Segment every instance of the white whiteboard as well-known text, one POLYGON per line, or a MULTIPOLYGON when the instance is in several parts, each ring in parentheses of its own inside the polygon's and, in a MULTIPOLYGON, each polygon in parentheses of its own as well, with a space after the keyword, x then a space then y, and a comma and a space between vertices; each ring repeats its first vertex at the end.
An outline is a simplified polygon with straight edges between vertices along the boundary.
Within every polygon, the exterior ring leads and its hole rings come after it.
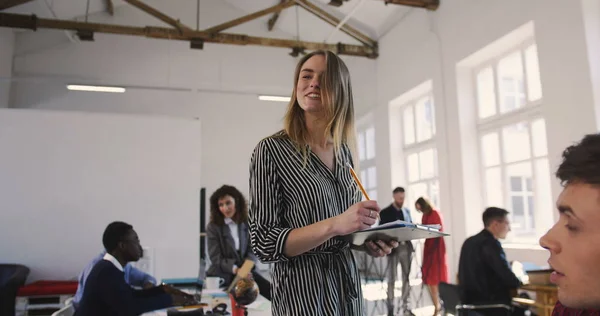
POLYGON ((0 261, 25 264, 30 267, 31 272, 28 282, 39 279, 74 279, 87 263, 102 250, 102 233, 109 221, 120 220, 132 224, 139 235, 143 246, 151 249, 155 277, 162 278, 195 276, 198 272, 199 240, 200 143, 200 120, 141 116, 76 112, 0 109, 0 261))

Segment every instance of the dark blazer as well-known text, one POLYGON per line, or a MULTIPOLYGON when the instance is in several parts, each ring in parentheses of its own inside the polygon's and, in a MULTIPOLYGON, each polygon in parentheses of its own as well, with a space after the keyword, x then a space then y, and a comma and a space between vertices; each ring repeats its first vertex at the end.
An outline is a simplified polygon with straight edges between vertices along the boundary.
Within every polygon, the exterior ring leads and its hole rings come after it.
POLYGON ((247 223, 242 223, 238 225, 238 232, 240 243, 240 252, 235 247, 235 243, 229 227, 227 224, 221 226, 211 222, 208 224, 206 229, 207 233, 208 249, 211 265, 207 271, 207 276, 216 276, 224 278, 225 284, 229 284, 233 279, 234 275, 232 271, 235 264, 240 268, 246 258, 257 263, 257 259, 252 251, 249 244, 249 229, 247 223))
POLYGON ((132 288, 125 282, 124 273, 114 266, 112 262, 105 260, 100 260, 91 271, 86 280, 83 296, 75 313, 75 316, 102 316, 107 315, 130 316, 139 315, 146 312, 161 309, 172 306, 172 301, 171 296, 165 293, 161 286, 145 290, 136 290, 132 288))
MULTIPOLYGON (((389 206, 385 208, 380 211, 380 225, 383 224, 393 222, 399 219, 398 217, 398 213, 404 212, 401 210, 398 211, 391 203, 389 206)), ((414 246, 410 240, 405 242, 400 242, 399 248, 402 247, 407 247, 410 253, 414 252, 414 246)), ((412 218, 403 218, 403 220, 408 222, 412 222, 412 218)), ((398 248, 394 248, 393 252, 399 252, 398 248)))
POLYGON ((462 246, 459 262, 459 283, 461 291, 461 302, 468 304, 475 304, 498 303, 511 304, 511 289, 515 289, 522 285, 520 281, 512 271, 507 260, 500 242, 488 231, 484 229, 483 231, 467 239, 462 246))

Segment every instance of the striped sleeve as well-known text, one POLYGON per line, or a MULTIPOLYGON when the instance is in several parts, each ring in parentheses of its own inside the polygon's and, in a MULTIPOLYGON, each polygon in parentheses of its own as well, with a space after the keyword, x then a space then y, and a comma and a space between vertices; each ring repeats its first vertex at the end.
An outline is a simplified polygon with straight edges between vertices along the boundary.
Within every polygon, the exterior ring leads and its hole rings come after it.
POLYGON ((263 139, 255 148, 251 159, 250 168, 250 204, 249 213, 250 235, 251 246, 253 251, 260 260, 266 263, 290 260, 283 253, 286 240, 292 228, 285 228, 281 226, 282 200, 281 185, 277 176, 277 172, 269 146, 273 139, 263 139))

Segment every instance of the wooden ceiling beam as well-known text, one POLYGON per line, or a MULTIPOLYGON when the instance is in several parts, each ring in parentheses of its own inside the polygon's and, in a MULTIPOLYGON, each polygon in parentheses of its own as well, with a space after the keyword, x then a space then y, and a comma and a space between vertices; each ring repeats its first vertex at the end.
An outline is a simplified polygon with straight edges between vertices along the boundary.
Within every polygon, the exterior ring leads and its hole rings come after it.
MULTIPOLYGON (((309 12, 313 14, 321 19, 326 22, 335 27, 340 24, 340 20, 318 7, 314 4, 307 0, 295 0, 295 2, 309 12)), ((370 47, 376 47, 377 43, 375 40, 366 35, 352 27, 347 24, 343 24, 340 28, 341 31, 354 38, 364 44, 370 47)))
POLYGON ((189 41, 200 40, 209 43, 216 43, 238 45, 253 45, 297 49, 316 50, 320 49, 333 51, 341 55, 347 55, 374 58, 378 57, 377 48, 357 45, 340 44, 329 44, 318 42, 310 42, 249 36, 240 34, 222 33, 212 33, 192 30, 181 33, 177 29, 161 27, 137 27, 108 24, 92 23, 69 20, 61 20, 38 18, 34 15, 27 15, 4 13, 0 13, 0 27, 20 28, 34 30, 41 28, 63 30, 82 31, 113 34, 139 36, 153 38, 189 41))
POLYGON ((176 20, 170 17, 156 9, 138 0, 123 0, 126 2, 151 15, 168 24, 175 27, 181 32, 187 31, 191 31, 192 29, 184 25, 178 20, 176 20))
POLYGON ((34 0, 0 0, 0 10, 4 10, 7 9, 33 1, 34 0))
MULTIPOLYGON (((268 21, 268 31, 272 31, 277 21, 280 14, 281 10, 274 12, 272 16, 268 21)), ((283 3, 291 0, 280 0, 280 3, 283 3)))
POLYGON ((414 7, 423 8, 434 11, 439 7, 440 1, 441 0, 384 0, 385 4, 393 4, 409 6, 414 7))
POLYGON ((108 13, 112 16, 114 16, 114 6, 112 0, 105 0, 106 4, 106 9, 108 13))
POLYGON ((277 12, 295 5, 295 2, 292 0, 287 1, 283 1, 280 3, 271 7, 253 13, 221 24, 207 29, 206 28, 205 32, 212 33, 217 33, 230 28, 247 22, 261 17, 270 13, 277 12))

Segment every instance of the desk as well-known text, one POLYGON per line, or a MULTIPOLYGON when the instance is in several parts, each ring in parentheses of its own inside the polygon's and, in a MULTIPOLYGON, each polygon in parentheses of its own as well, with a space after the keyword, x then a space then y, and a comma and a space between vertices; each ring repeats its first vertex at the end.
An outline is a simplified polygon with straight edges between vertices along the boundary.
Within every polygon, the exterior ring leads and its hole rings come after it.
MULTIPOLYGON (((249 316, 271 316, 271 305, 270 301, 259 295, 259 296, 255 302, 247 307, 249 316)), ((167 309, 166 309, 143 313, 141 316, 167 316, 167 309)), ((212 300, 213 296, 211 294, 212 291, 203 291, 202 296, 201 302, 210 304, 212 300)), ((231 306, 230 299, 231 298, 227 297, 227 311, 231 313, 231 306)), ((210 307, 204 307, 204 312, 208 311, 210 307)), ((222 291, 221 294, 225 294, 222 291)))
POLYGON ((540 285, 528 284, 521 287, 520 286, 520 290, 530 291, 535 293, 536 297, 535 301, 531 302, 522 301, 517 298, 514 298, 513 301, 534 307, 536 309, 539 316, 550 316, 557 301, 558 300, 557 295, 558 288, 553 285, 540 285))

